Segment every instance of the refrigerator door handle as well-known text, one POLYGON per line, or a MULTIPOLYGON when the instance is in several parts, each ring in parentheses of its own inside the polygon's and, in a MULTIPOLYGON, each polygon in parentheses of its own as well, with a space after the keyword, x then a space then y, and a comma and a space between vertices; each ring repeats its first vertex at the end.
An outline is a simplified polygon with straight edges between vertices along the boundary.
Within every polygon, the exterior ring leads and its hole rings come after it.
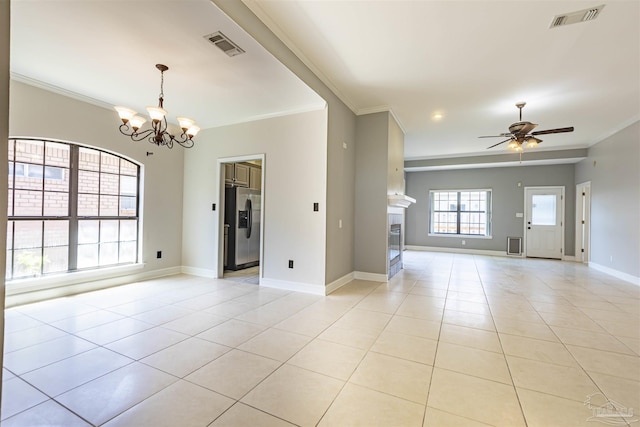
POLYGON ((252 205, 251 201, 248 197, 245 203, 245 209, 247 212, 247 221, 246 238, 249 239, 251 235, 252 229, 252 205))

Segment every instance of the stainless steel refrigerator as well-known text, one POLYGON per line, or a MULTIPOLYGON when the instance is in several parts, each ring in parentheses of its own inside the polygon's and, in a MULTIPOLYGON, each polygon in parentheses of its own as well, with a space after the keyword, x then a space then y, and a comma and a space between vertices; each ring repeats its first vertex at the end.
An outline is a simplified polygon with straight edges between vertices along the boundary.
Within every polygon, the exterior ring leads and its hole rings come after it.
POLYGON ((225 224, 228 229, 225 270, 238 270, 254 266, 259 264, 260 248, 260 227, 261 191, 240 187, 226 187, 225 192, 225 224))

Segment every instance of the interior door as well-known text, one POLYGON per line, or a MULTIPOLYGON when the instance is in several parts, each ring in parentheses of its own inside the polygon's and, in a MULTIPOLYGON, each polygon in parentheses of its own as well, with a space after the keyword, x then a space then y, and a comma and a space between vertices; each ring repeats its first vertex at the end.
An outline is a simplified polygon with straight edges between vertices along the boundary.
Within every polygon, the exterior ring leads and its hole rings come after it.
POLYGON ((558 259, 562 259, 563 253, 563 237, 564 187, 538 187, 534 188, 525 188, 526 221, 525 238, 525 253, 527 257, 534 257, 558 259))

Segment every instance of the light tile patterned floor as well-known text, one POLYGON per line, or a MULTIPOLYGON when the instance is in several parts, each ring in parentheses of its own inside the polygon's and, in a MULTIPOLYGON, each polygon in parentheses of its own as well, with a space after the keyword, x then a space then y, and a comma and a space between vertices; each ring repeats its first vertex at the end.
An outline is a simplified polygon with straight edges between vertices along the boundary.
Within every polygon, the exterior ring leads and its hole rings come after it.
POLYGON ((640 288, 571 262, 406 251, 405 270, 386 284, 356 280, 327 297, 263 288, 245 282, 174 276, 6 310, 5 361, 1 427, 24 426, 214 426, 401 426, 595 426, 602 420, 637 427, 640 408, 640 288), (618 417, 593 417, 597 408, 610 402, 619 410, 618 417))

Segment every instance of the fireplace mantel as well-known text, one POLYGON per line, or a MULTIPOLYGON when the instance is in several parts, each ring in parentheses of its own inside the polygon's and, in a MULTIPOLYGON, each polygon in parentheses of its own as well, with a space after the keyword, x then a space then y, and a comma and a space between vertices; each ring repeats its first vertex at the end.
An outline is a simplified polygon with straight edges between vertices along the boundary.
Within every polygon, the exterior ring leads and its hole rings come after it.
POLYGON ((410 206, 411 204, 416 202, 416 199, 403 194, 389 194, 388 197, 388 206, 406 208, 410 206))

